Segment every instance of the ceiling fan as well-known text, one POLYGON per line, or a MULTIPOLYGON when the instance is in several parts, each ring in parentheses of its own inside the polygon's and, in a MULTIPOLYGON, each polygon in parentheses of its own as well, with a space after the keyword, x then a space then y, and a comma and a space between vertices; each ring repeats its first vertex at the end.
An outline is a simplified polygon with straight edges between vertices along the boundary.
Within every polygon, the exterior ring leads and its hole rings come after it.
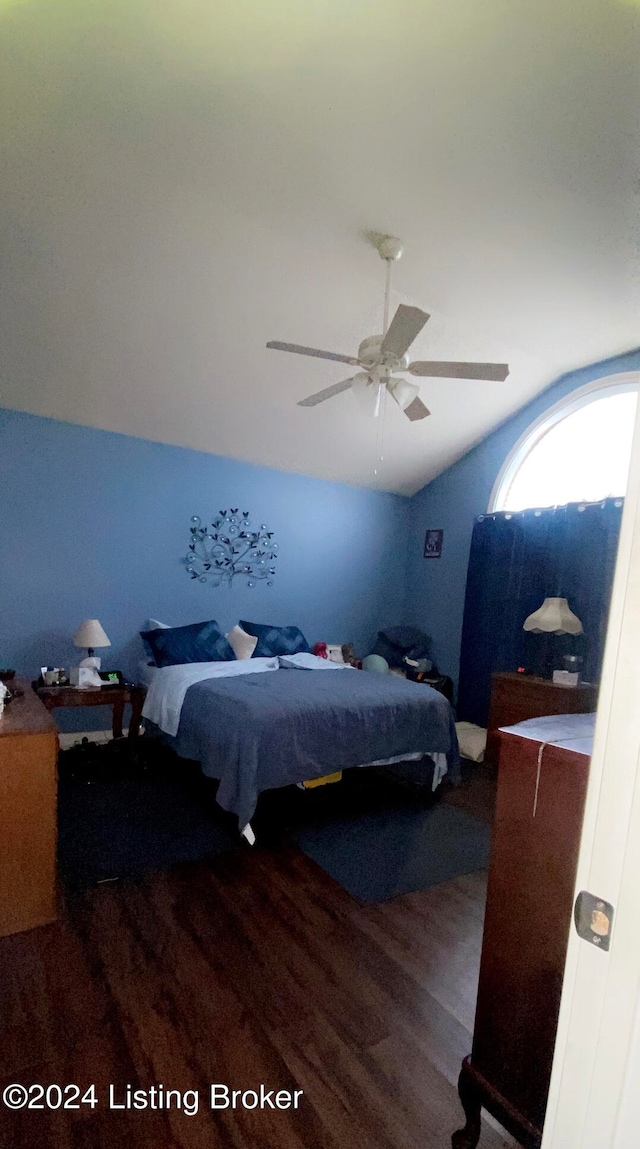
POLYGON ((372 405, 372 414, 378 416, 381 397, 385 388, 411 421, 421 420, 431 413, 419 397, 419 385, 394 374, 398 372, 421 376, 497 381, 504 381, 509 373, 508 364, 465 362, 428 361, 409 362, 407 351, 431 316, 417 307, 400 304, 389 325, 389 306, 392 263, 398 260, 403 252, 403 245, 396 237, 382 235, 375 243, 380 256, 387 264, 384 309, 383 334, 368 337, 362 341, 356 357, 273 340, 267 343, 267 348, 330 360, 361 368, 356 374, 300 401, 299 406, 312 407, 350 389, 365 405, 372 405))

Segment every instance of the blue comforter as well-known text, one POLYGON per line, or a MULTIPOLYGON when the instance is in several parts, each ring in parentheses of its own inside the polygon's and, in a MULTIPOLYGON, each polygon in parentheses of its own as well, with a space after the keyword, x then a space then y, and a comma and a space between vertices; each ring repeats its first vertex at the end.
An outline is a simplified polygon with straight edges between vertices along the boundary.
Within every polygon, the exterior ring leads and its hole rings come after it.
POLYGON ((184 699, 175 746, 180 755, 200 761, 204 773, 220 780, 217 798, 223 808, 237 814, 241 829, 251 820, 260 792, 311 779, 334 771, 412 753, 445 753, 451 777, 459 777, 459 759, 453 712, 445 697, 427 686, 393 676, 354 671, 327 673, 296 669, 282 669, 272 673, 208 679, 190 686, 184 699))

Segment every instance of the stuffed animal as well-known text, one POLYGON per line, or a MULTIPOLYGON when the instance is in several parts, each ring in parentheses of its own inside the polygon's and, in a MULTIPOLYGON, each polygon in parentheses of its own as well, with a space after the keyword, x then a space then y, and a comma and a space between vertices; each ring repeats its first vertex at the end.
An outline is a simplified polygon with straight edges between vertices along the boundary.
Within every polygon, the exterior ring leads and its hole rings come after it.
POLYGON ((346 643, 342 645, 342 651, 343 659, 345 663, 355 667, 359 666, 359 661, 356 657, 352 643, 346 643))
POLYGON ((349 643, 338 645, 331 645, 324 642, 317 642, 313 648, 312 653, 316 656, 340 663, 341 661, 352 666, 359 666, 359 661, 354 654, 353 644, 349 643))

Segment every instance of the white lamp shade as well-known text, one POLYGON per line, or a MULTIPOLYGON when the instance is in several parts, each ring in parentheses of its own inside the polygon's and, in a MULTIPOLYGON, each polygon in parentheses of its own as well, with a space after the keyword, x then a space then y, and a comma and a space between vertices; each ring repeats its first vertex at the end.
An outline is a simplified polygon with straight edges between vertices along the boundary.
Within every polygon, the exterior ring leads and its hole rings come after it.
POLYGON ((97 648, 110 646, 111 642, 100 623, 97 619, 88 619, 83 621, 73 637, 73 643, 76 647, 87 648, 97 648))
POLYGON ((419 387, 418 385, 404 379, 397 378, 390 381, 390 389, 394 398, 403 411, 413 402, 419 392, 419 387))
POLYGON ((534 612, 528 616, 523 625, 523 630, 535 633, 548 633, 577 635, 583 633, 583 627, 581 621, 570 609, 566 598, 550 597, 545 599, 541 606, 534 612))
POLYGON ((377 417, 379 412, 380 400, 380 387, 379 383, 375 381, 371 381, 369 375, 365 372, 360 372, 353 377, 351 387, 353 395, 361 409, 364 413, 372 417, 377 417))

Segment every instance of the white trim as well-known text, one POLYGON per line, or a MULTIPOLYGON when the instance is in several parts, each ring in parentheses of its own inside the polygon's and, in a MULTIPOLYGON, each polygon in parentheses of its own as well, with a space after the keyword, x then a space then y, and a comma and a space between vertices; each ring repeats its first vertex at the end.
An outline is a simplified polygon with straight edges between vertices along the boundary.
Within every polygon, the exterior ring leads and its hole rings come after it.
POLYGON ((630 371, 599 378, 569 393, 542 414, 527 427, 508 454, 499 472, 492 489, 488 507, 488 513, 503 510, 501 504, 509 489, 517 472, 527 456, 544 435, 556 424, 604 394, 615 394, 638 390, 640 379, 638 371, 630 371))
POLYGON ((637 410, 629 475, 611 603, 577 876, 575 888, 592 891, 615 906, 611 946, 608 954, 580 940, 571 923, 562 998, 542 1149, 634 1149, 638 1144, 637 1105, 637 1071, 640 1064, 640 916, 638 912, 638 879, 640 869, 640 664, 640 408, 637 410))

